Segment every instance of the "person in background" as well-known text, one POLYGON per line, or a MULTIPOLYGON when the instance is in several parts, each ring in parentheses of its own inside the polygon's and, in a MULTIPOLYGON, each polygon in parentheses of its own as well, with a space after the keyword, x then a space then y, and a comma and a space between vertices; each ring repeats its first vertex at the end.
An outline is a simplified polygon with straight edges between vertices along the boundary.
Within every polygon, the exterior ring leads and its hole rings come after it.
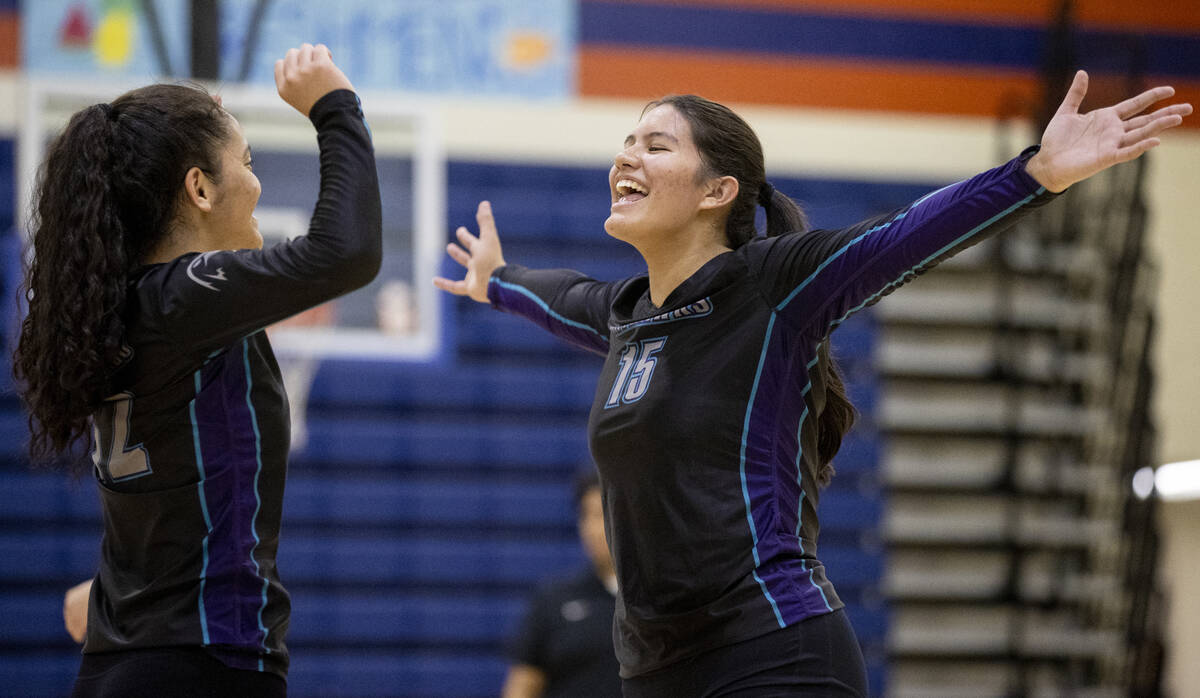
POLYGON ((542 586, 534 597, 510 651, 512 662, 503 687, 502 698, 621 698, 619 667, 612 648, 612 620, 615 606, 616 578, 605 534, 599 477, 593 468, 580 475, 576 483, 575 494, 579 535, 590 565, 573 576, 556 580, 542 586))

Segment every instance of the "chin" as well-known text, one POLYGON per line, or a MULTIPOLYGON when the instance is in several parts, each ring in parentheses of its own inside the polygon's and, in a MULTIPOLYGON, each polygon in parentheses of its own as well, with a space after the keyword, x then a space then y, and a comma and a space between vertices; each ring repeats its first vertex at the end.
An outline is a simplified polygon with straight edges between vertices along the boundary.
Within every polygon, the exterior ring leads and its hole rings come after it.
POLYGON ((615 239, 627 242, 631 242, 632 237, 629 222, 616 215, 611 214, 605 221, 604 228, 607 234, 615 239))

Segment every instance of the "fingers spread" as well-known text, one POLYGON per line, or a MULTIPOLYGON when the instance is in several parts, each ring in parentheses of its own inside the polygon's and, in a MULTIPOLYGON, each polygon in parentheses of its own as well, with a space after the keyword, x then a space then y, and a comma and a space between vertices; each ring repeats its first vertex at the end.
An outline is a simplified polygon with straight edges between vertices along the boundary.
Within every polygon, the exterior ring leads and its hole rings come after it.
POLYGON ((1088 75, 1084 70, 1078 70, 1075 75, 1071 85, 1058 110, 1057 113, 1068 113, 1072 114, 1077 113, 1087 92, 1088 86, 1088 75))
POLYGON ((1167 86, 1159 86, 1117 104, 1113 107, 1120 118, 1126 119, 1137 115, 1153 104, 1174 94, 1174 88, 1167 86))
POLYGON ((491 206, 489 201, 481 201, 478 207, 476 215, 477 222, 480 228, 480 237, 497 237, 497 233, 491 206))
POLYGON ((1189 115, 1192 111, 1191 105, 1186 103, 1180 103, 1167 106, 1157 110, 1153 113, 1132 118, 1123 122, 1126 133, 1134 130, 1139 129, 1156 120, 1169 116, 1178 116, 1182 121, 1182 117, 1189 115))
POLYGON ((1141 141, 1153 137, 1165 130, 1182 124, 1182 116, 1172 114, 1154 119, 1139 128, 1126 132, 1121 140, 1121 147, 1131 146, 1141 141))
POLYGON ((1160 145, 1161 141, 1157 138, 1148 138, 1126 147, 1118 149, 1115 156, 1116 162, 1126 162, 1134 159, 1140 156, 1149 150, 1160 145))
POLYGON ((464 227, 459 227, 456 231, 456 236, 463 248, 470 251, 477 240, 477 238, 473 235, 464 227))
POLYGON ((470 256, 467 252, 457 245, 453 243, 449 243, 446 248, 448 255, 456 262, 465 267, 467 267, 470 260, 470 256))
POLYGON ((467 295, 467 288, 465 280, 454 281, 443 277, 435 277, 433 280, 434 286, 442 290, 456 295, 467 295))

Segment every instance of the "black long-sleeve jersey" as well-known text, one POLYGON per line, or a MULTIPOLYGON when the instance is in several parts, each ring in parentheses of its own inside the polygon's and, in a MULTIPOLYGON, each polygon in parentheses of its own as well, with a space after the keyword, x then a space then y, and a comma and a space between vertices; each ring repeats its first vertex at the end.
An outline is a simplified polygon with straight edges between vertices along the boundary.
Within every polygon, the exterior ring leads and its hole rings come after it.
POLYGON ((279 369, 263 327, 366 284, 376 275, 381 259, 381 206, 372 143, 355 93, 341 89, 322 97, 309 112, 319 141, 321 190, 307 235, 267 249, 189 253, 167 263, 144 266, 131 277, 125 313, 126 343, 133 353, 114 378, 112 395, 93 416, 96 448, 93 457, 101 497, 104 526, 100 567, 92 588, 84 653, 151 647, 201 645, 229 666, 287 675, 288 656, 284 640, 291 606, 275 566, 290 435, 288 405, 279 369))
POLYGON ((489 281, 489 299, 495 308, 527 317, 563 339, 607 356, 588 421, 589 445, 601 475, 607 530, 619 582, 613 637, 624 677, 636 676, 710 649, 749 639, 843 606, 818 559, 817 418, 825 403, 824 367, 827 337, 846 318, 955 252, 1007 227, 1051 196, 1023 169, 1034 148, 1005 165, 937 191, 900 210, 841 230, 823 230, 757 239, 709 261, 671 293, 660 308, 650 302, 647 276, 603 284, 567 270, 531 270, 512 265, 499 269, 489 281))

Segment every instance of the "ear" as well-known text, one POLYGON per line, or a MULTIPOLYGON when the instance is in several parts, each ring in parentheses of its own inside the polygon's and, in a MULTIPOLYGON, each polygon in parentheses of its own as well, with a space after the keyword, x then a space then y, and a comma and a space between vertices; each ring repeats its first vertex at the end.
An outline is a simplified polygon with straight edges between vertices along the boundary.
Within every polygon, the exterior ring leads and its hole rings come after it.
POLYGON ((205 213, 211 212, 214 192, 212 182, 200 168, 192 167, 184 175, 184 202, 193 206, 205 213))
POLYGON ((709 181, 707 190, 700 204, 700 209, 719 209, 731 205, 736 199, 740 190, 739 183, 735 177, 727 175, 709 181))

